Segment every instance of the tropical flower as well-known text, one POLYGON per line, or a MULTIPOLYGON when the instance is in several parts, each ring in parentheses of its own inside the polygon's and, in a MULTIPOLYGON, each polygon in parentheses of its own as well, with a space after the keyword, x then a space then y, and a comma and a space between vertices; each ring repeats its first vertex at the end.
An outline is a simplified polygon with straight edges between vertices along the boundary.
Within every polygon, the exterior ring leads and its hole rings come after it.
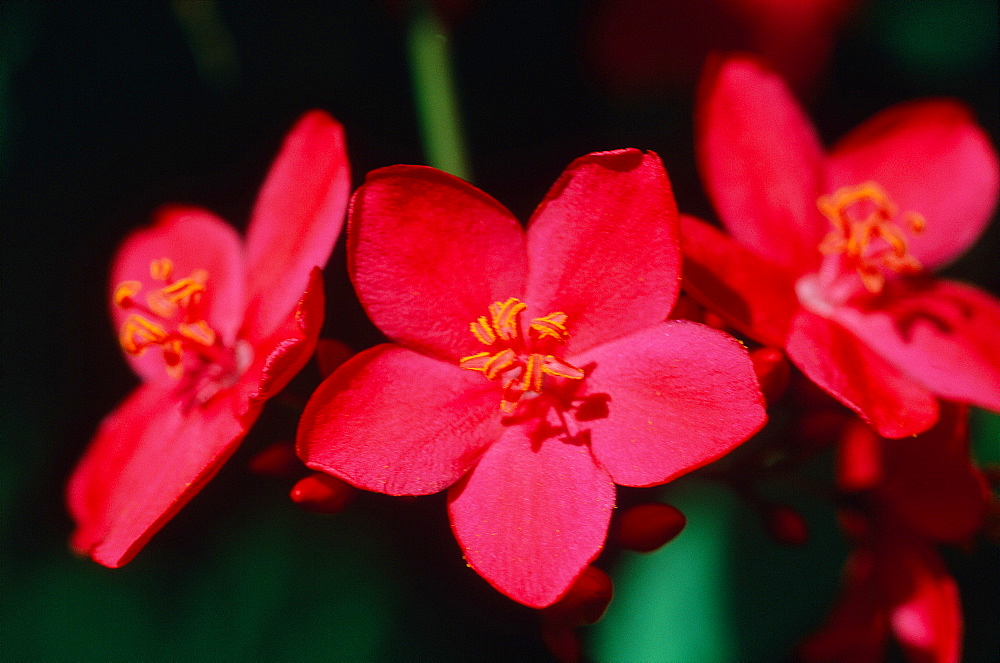
POLYGON ((647 486, 667 482, 728 452, 760 427, 766 417, 746 349, 728 335, 696 323, 665 320, 678 295, 680 262, 674 198, 658 156, 632 149, 586 155, 570 165, 535 212, 525 232, 512 214, 490 197, 455 177, 425 166, 396 166, 373 171, 351 201, 348 236, 349 269, 360 299, 372 319, 392 341, 356 355, 319 386, 299 422, 298 452, 311 468, 332 473, 361 488, 396 495, 431 494, 448 487, 451 524, 468 563, 500 591, 532 607, 548 606, 562 595, 603 546, 615 497, 614 485, 647 486))
POLYGON ((890 633, 898 642, 911 661, 960 661, 963 619, 957 586, 935 547, 941 543, 965 543, 982 524, 989 504, 989 491, 982 473, 968 460, 967 408, 943 401, 939 422, 926 433, 903 440, 879 439, 871 429, 857 420, 847 427, 841 442, 842 458, 849 465, 865 464, 865 470, 855 467, 846 475, 870 477, 868 484, 843 486, 853 492, 855 507, 841 515, 853 547, 844 569, 844 589, 825 624, 802 644, 798 656, 806 661, 883 661, 890 633))
POLYGON ((937 396, 1000 411, 1000 347, 995 340, 1000 324, 1000 302, 974 287, 932 277, 927 270, 940 267, 966 250, 984 230, 997 199, 1000 178, 997 157, 984 134, 960 103, 943 100, 913 102, 889 108, 859 126, 825 155, 811 125, 780 79, 749 57, 732 57, 709 70, 698 113, 698 150, 705 183, 729 236, 694 218, 681 219, 687 291, 743 333, 770 346, 784 347, 792 361, 813 381, 863 417, 884 437, 901 437, 925 431, 937 420, 937 396))
POLYGON ((236 448, 266 402, 295 375, 314 350, 322 320, 324 301, 319 267, 325 264, 343 224, 350 184, 342 127, 325 113, 312 110, 291 130, 260 192, 244 242, 232 228, 210 212, 185 206, 159 209, 153 225, 130 235, 118 252, 112 269, 111 312, 125 356, 143 382, 102 424, 68 484, 68 505, 77 526, 71 541, 72 548, 106 566, 117 567, 129 562, 155 532, 198 492, 236 448))

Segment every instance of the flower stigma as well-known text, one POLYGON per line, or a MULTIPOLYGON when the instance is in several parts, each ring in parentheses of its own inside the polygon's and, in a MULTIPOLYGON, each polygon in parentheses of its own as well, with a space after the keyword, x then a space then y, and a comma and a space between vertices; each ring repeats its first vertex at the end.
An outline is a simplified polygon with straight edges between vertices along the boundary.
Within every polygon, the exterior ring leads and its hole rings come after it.
POLYGON ((504 302, 495 302, 489 306, 489 316, 481 316, 470 324, 470 330, 477 340, 492 349, 462 358, 459 363, 461 368, 481 372, 488 380, 501 380, 504 391, 500 407, 505 414, 513 413, 522 395, 542 393, 545 375, 576 380, 584 378, 584 371, 552 354, 557 345, 565 344, 568 337, 565 312, 555 312, 532 319, 526 332, 522 330, 521 315, 527 306, 513 296, 504 302))
POLYGON ((856 186, 842 187, 832 194, 818 197, 817 204, 818 209, 831 223, 833 228, 820 244, 818 249, 825 255, 842 257, 846 268, 855 270, 865 288, 872 294, 880 294, 885 284, 885 270, 903 274, 918 273, 923 267, 911 253, 903 225, 915 234, 921 232, 927 223, 920 213, 909 211, 900 215, 897 206, 877 183, 869 181, 856 186))

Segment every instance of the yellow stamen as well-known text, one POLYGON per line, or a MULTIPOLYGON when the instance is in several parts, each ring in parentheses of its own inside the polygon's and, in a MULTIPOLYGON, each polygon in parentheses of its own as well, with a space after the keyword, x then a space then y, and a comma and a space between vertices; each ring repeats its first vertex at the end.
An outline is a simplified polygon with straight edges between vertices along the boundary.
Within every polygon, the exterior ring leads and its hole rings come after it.
POLYGON ((142 316, 135 314, 131 314, 126 319, 122 326, 119 338, 122 348, 129 354, 140 354, 149 344, 158 344, 164 342, 168 336, 167 331, 161 326, 154 323, 142 316))
POLYGON ((489 306, 489 318, 482 316, 470 324, 470 331, 481 344, 503 348, 495 352, 481 352, 461 358, 459 364, 461 368, 482 372, 489 381, 503 379, 503 394, 500 406, 504 413, 514 412, 521 397, 527 393, 542 393, 545 375, 575 380, 583 379, 584 374, 582 370, 555 356, 531 351, 536 343, 547 337, 564 344, 568 338, 565 312, 555 312, 532 320, 527 333, 521 332, 520 315, 528 307, 514 297, 502 302, 495 302, 489 306))
POLYGON ((544 359, 544 363, 541 368, 542 372, 551 375, 575 380, 582 379, 585 375, 583 371, 575 366, 551 355, 546 355, 544 359))
POLYGON ((489 322, 485 316, 481 316, 475 321, 470 324, 470 329, 473 334, 479 341, 485 345, 490 345, 496 341, 497 336, 494 332, 489 322))
POLYGON ((516 353, 512 349, 508 348, 493 356, 487 361, 483 370, 484 374, 488 379, 493 380, 497 379, 504 371, 513 366, 517 359, 516 353))
MULTIPOLYGON (((922 267, 915 257, 910 254, 906 235, 894 220, 898 215, 898 208, 879 185, 872 181, 853 187, 844 187, 827 196, 821 196, 817 201, 818 210, 831 222, 833 229, 823 240, 818 248, 826 255, 843 254, 849 265, 854 267, 866 289, 873 293, 880 293, 885 283, 884 269, 900 273, 918 272, 922 267), (885 242, 881 247, 873 244, 877 239, 885 242)), ((927 223, 920 214, 911 211, 901 215, 912 232, 921 232, 927 223)))
POLYGON ((210 347, 215 343, 216 337, 215 331, 209 326, 205 320, 200 320, 192 323, 183 322, 178 324, 178 333, 187 339, 206 347, 210 347))
POLYGON ((154 280, 166 282, 170 280, 173 269, 173 262, 168 258, 162 258, 151 261, 150 266, 150 274, 152 279, 154 280))
POLYGON ((542 317, 533 319, 529 327, 537 333, 539 338, 551 337, 560 342, 565 342, 568 338, 568 332, 565 324, 567 317, 565 313, 561 312, 554 312, 542 317))
POLYGON ((142 284, 138 281, 130 280, 120 283, 117 287, 113 295, 113 301, 115 305, 121 308, 127 308, 135 305, 134 298, 142 289, 142 284))
POLYGON ((200 314, 197 306, 206 290, 207 271, 201 269, 195 270, 188 277, 173 281, 174 264, 168 257, 152 260, 149 267, 151 279, 163 283, 161 287, 146 293, 145 304, 135 298, 143 289, 142 283, 134 280, 124 281, 117 286, 111 298, 117 307, 137 309, 142 312, 129 314, 122 324, 119 334, 120 345, 127 354, 141 355, 150 345, 161 345, 166 370, 171 377, 180 378, 184 369, 183 354, 186 348, 210 348, 217 342, 216 332, 200 314))

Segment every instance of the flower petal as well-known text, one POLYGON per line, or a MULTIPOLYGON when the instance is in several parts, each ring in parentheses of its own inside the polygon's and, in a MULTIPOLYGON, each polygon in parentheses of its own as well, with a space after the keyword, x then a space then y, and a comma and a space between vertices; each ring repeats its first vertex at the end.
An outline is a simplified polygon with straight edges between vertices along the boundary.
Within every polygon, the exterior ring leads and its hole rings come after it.
POLYGON ((884 437, 895 438, 917 434, 931 427, 938 417, 937 401, 930 392, 904 375, 891 364, 866 346, 852 334, 835 323, 803 309, 794 319, 786 347, 790 359, 814 382, 845 405, 857 413, 884 437))
POLYGON ((724 225, 733 237, 763 257, 799 274, 814 270, 821 257, 817 248, 829 228, 815 206, 823 179, 823 151, 811 124, 782 80, 751 57, 736 56, 708 69, 702 84, 696 119, 699 164, 706 188, 724 225))
POLYGON ((299 372, 315 351, 324 317, 324 296, 322 274, 319 268, 313 268, 307 290, 302 295, 298 304, 281 325, 272 334, 254 347, 254 361, 240 381, 242 400, 251 411, 255 405, 260 406, 268 399, 277 393, 299 372))
POLYGON ((929 280, 920 283, 894 282, 895 289, 864 307, 841 306, 834 310, 833 318, 861 339, 876 352, 933 393, 946 398, 1000 411, 1000 345, 997 341, 1000 328, 1000 301, 977 289, 960 283, 941 280, 929 280))
POLYGON ((832 663, 848 661, 855 663, 878 663, 884 660, 889 631, 889 621, 886 613, 885 598, 879 584, 873 551, 863 548, 852 552, 845 565, 844 584, 840 595, 821 628, 808 636, 797 649, 795 659, 810 663, 832 663))
MULTIPOLYGON (((134 232, 126 239, 117 253, 111 274, 111 302, 118 285, 126 281, 137 281, 143 286, 136 298, 144 302, 147 293, 162 288, 164 283, 151 277, 151 262, 167 257, 172 263, 173 279, 184 279, 197 270, 206 270, 207 277, 201 301, 207 323, 227 346, 232 344, 243 321, 244 311, 244 255, 240 237, 233 228, 212 213, 196 208, 169 206, 156 210, 153 225, 134 232)), ((138 355, 126 355, 134 370, 147 382, 174 384, 174 380, 168 376, 161 352, 156 348, 150 348, 138 355)), ((112 304, 112 317, 117 332, 132 311, 112 304)))
POLYGON ((501 436, 500 385, 484 379, 482 375, 392 344, 383 344, 356 355, 328 377, 312 395, 299 423, 298 453, 310 468, 331 473, 361 488, 395 495, 435 493, 451 485, 475 464, 484 447, 501 436))
POLYGON ((922 540, 908 538, 895 541, 886 554, 886 571, 892 574, 890 623, 893 632, 910 661, 932 661, 944 663, 956 663, 961 659, 962 627, 961 605, 957 586, 937 552, 922 540))
POLYGON ((325 266, 343 225, 350 189, 350 176, 342 126, 323 111, 311 111, 303 116, 287 136, 258 196, 247 233, 248 297, 251 312, 246 335, 254 340, 269 336, 295 306, 306 287, 312 268, 325 266))
POLYGON ((471 473, 449 491, 449 511, 454 532, 469 564, 499 591, 519 602, 538 608, 550 605, 568 590, 575 579, 599 553, 605 539, 615 498, 615 490, 611 479, 594 461, 587 446, 570 443, 555 437, 536 440, 531 425, 510 426, 500 439, 489 448, 471 473))
POLYGON ((909 236, 910 250, 926 269, 934 269, 962 254, 982 233, 989 221, 1000 191, 1000 164, 989 140, 965 106, 954 101, 934 100, 899 104, 883 111, 859 126, 837 143, 828 161, 828 194, 842 187, 874 181, 881 185, 902 212, 917 212, 925 218, 926 225, 923 231, 909 236))
POLYGON ((78 526, 71 539, 71 546, 81 554, 89 554, 97 563, 117 568, 127 563, 164 524, 202 488, 237 447, 246 430, 235 414, 227 393, 221 394, 203 407, 186 405, 175 398, 172 391, 153 385, 145 385, 136 390, 124 403, 103 421, 93 441, 70 479, 67 496, 69 508, 78 526))
POLYGON ((681 214, 682 251, 684 256, 684 289, 700 303, 721 316, 737 330, 762 343, 774 347, 783 347, 793 317, 800 307, 794 291, 794 276, 779 266, 762 258, 715 228, 696 218, 681 214))
POLYGON ((618 484, 637 486, 661 484, 702 466, 729 452, 759 429, 766 419, 763 400, 748 354, 738 341, 718 330, 686 321, 668 321, 571 359, 588 373, 586 380, 587 395, 607 394, 607 417, 588 418, 584 426, 589 429, 592 452, 618 484))
POLYGON ((469 330, 469 324, 486 314, 490 303, 522 297, 526 267, 523 230, 517 221, 503 206, 468 183, 436 169, 418 166, 393 166, 373 171, 352 199, 348 235, 348 266, 360 299, 370 317, 385 334, 402 344, 454 361, 483 349, 469 330))
POLYGON ((631 149, 587 155, 574 161, 552 187, 529 223, 527 246, 530 275, 525 296, 531 318, 557 311, 566 312, 569 329, 567 353, 574 354, 664 320, 676 300, 680 276, 676 204, 659 156, 631 149))
POLYGON ((928 431, 915 437, 899 440, 881 440, 886 473, 879 493, 895 514, 922 536, 938 541, 958 543, 967 540, 983 523, 990 501, 989 489, 983 476, 969 458, 968 407, 942 402, 939 422, 928 431))

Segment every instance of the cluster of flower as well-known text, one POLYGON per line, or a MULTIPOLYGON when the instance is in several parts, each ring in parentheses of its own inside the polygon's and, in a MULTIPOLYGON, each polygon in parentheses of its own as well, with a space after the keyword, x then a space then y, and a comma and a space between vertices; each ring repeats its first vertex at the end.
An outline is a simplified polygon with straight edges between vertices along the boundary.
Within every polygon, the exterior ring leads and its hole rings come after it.
MULTIPOLYGON (((108 567, 124 565, 220 468, 257 418, 265 401, 285 386, 316 350, 324 309, 321 274, 347 215, 348 269, 361 304, 389 341, 347 358, 333 345, 319 345, 325 376, 299 421, 297 454, 316 473, 298 484, 292 498, 323 511, 342 507, 348 486, 395 495, 426 495, 447 489, 451 526, 469 565, 502 593, 530 607, 546 608, 553 646, 573 625, 597 619, 610 597, 610 581, 591 564, 605 545, 616 499, 616 486, 657 486, 716 460, 758 433, 793 375, 819 386, 827 399, 800 405, 802 426, 838 445, 843 527, 853 546, 842 596, 826 627, 801 646, 805 660, 865 660, 893 635, 913 658, 953 660, 958 656, 962 623, 956 588, 934 546, 967 540, 984 524, 989 488, 968 454, 967 405, 1000 411, 1000 302, 973 287, 935 278, 929 271, 955 258, 981 235, 998 198, 998 156, 964 107, 951 101, 918 101, 884 110, 826 152, 782 79, 748 56, 732 56, 710 64, 699 99, 697 145, 704 181, 726 231, 679 213, 660 157, 634 149, 588 154, 570 164, 523 227, 505 207, 464 181, 430 167, 394 166, 373 171, 352 195, 341 126, 319 110, 309 113, 292 129, 259 195, 245 240, 208 211, 170 206, 123 244, 112 270, 111 308, 123 352, 144 383, 105 420, 69 483, 68 503, 77 525, 71 546, 108 567)), ((641 505, 621 516, 622 540, 645 551, 661 545, 683 527, 683 516, 664 505, 641 505)), ((772 529, 792 543, 806 537, 795 512, 775 508, 772 529)))

